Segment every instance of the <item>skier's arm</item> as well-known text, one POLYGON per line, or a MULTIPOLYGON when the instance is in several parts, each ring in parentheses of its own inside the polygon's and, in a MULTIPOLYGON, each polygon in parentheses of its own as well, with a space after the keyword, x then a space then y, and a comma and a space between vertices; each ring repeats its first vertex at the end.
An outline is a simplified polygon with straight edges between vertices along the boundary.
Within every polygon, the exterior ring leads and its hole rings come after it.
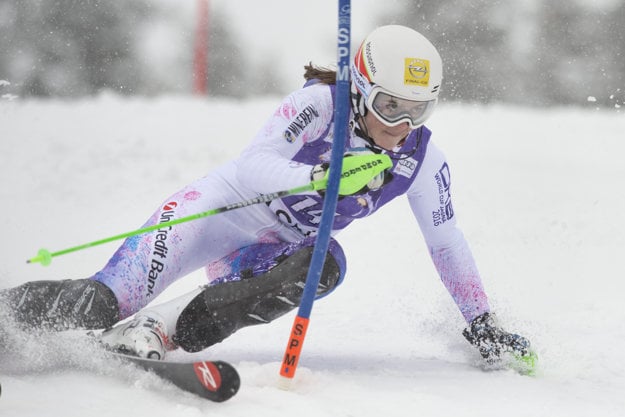
POLYGON ((268 193, 304 185, 310 182, 313 165, 296 162, 292 159, 305 147, 322 145, 324 134, 328 131, 333 115, 332 97, 328 86, 319 85, 301 89, 286 97, 278 108, 257 134, 249 147, 244 150, 236 162, 240 168, 238 172, 238 180, 247 187, 259 193, 268 193))
POLYGON ((523 373, 533 373, 537 358, 527 339, 517 334, 505 331, 499 326, 491 313, 478 270, 466 240, 456 224, 456 218, 451 201, 450 187, 451 181, 449 170, 443 154, 431 142, 417 179, 409 191, 408 196, 413 211, 419 223, 430 251, 431 256, 442 281, 454 300, 468 324, 463 333, 466 339, 477 348, 488 364, 498 363, 506 353, 512 353, 514 360, 511 366, 523 373))
POLYGON ((430 143, 420 171, 416 180, 408 192, 408 198, 412 209, 421 229, 430 252, 431 257, 443 283, 452 297, 467 322, 490 310, 479 272, 472 254, 461 230, 457 227, 456 218, 451 201, 449 168, 442 153, 434 144, 430 143))

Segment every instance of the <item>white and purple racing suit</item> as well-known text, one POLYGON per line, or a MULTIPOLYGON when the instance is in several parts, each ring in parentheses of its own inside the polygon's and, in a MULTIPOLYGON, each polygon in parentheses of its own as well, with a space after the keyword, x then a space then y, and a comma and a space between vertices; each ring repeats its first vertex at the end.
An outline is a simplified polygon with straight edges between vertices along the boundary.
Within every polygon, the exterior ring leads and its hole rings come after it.
MULTIPOLYGON (((127 239, 100 272, 92 277, 112 288, 119 302, 121 319, 130 316, 145 306, 173 282, 195 270, 205 267, 210 284, 240 279, 242 271, 253 276, 261 274, 274 266, 279 256, 289 255, 299 248, 313 244, 321 216, 322 197, 315 192, 285 197, 266 204, 259 204, 172 226, 167 223, 175 219, 280 190, 286 190, 309 183, 313 166, 330 160, 333 138, 334 86, 318 83, 303 88, 287 96, 248 146, 238 158, 220 167, 166 199, 145 225, 163 224, 158 231, 127 239)), ((334 236, 356 219, 368 216, 398 196, 406 195, 441 278, 467 322, 489 310, 479 273, 466 241, 456 224, 450 196, 450 173, 444 155, 430 140, 431 132, 423 126, 412 131, 402 144, 388 153, 393 162, 392 180, 377 190, 341 198, 338 202, 332 235, 334 236)), ((346 271, 345 256, 337 241, 332 238, 329 251, 339 265, 342 280, 346 271)), ((365 147, 369 144, 352 128, 346 141, 345 152, 365 147)))

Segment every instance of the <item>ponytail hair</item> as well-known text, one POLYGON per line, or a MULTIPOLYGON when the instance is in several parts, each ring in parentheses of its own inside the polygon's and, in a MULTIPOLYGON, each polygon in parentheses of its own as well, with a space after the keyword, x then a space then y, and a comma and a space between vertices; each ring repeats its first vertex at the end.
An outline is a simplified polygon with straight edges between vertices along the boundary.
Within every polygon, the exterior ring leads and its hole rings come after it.
POLYGON ((329 85, 334 85, 336 82, 336 71, 329 68, 316 66, 310 62, 309 64, 304 66, 305 72, 304 77, 307 82, 313 80, 318 80, 318 82, 329 85))

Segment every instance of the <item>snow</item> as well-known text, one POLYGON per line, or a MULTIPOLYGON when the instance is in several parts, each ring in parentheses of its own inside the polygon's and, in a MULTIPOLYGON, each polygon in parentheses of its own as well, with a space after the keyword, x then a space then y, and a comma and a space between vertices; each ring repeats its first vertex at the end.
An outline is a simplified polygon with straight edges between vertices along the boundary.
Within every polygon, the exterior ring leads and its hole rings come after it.
MULTIPOLYGON (((243 380, 239 394, 228 402, 217 405, 185 393, 148 374, 125 367, 107 367, 97 351, 90 350, 81 334, 71 333, 25 341, 15 357, 0 359, 1 417, 141 416, 194 417, 204 415, 235 416, 477 416, 625 416, 625 362, 621 359, 625 347, 624 268, 625 195, 622 191, 625 118, 618 110, 546 109, 442 104, 430 122, 436 143, 445 150, 452 170, 454 207, 478 262, 491 303, 505 327, 531 338, 541 359, 537 377, 521 376, 512 371, 482 371, 476 353, 462 338, 463 320, 438 278, 405 201, 397 201, 338 235, 348 257, 349 275, 336 293, 316 303, 296 378, 288 390, 280 389, 278 374, 294 313, 268 325, 245 329, 220 344, 198 354, 174 353, 176 361, 187 357, 228 360, 237 367, 243 380)), ((173 97, 149 99, 104 96, 76 101, 0 100, 0 170, 3 222, 0 243, 0 287, 14 286, 29 280, 88 277, 106 263, 116 243, 57 257, 48 268, 24 263, 42 246, 54 251, 138 228, 170 193, 238 154, 278 103, 278 96, 244 101, 173 97)), ((169 289, 160 300, 183 293, 204 280, 199 271, 169 289)))

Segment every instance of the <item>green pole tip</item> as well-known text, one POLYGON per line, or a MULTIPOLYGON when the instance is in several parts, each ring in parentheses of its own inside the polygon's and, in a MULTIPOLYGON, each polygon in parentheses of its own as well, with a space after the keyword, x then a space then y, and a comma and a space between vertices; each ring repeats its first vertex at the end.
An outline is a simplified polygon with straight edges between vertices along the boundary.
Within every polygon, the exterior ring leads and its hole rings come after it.
POLYGON ((52 259, 52 254, 46 249, 41 248, 38 252, 38 255, 35 257, 28 260, 27 259, 27 263, 41 263, 42 266, 47 266, 51 263, 52 259))
POLYGON ((533 376, 537 376, 538 360, 538 355, 534 351, 530 351, 527 355, 523 356, 519 355, 515 355, 517 361, 518 371, 524 375, 533 376))

